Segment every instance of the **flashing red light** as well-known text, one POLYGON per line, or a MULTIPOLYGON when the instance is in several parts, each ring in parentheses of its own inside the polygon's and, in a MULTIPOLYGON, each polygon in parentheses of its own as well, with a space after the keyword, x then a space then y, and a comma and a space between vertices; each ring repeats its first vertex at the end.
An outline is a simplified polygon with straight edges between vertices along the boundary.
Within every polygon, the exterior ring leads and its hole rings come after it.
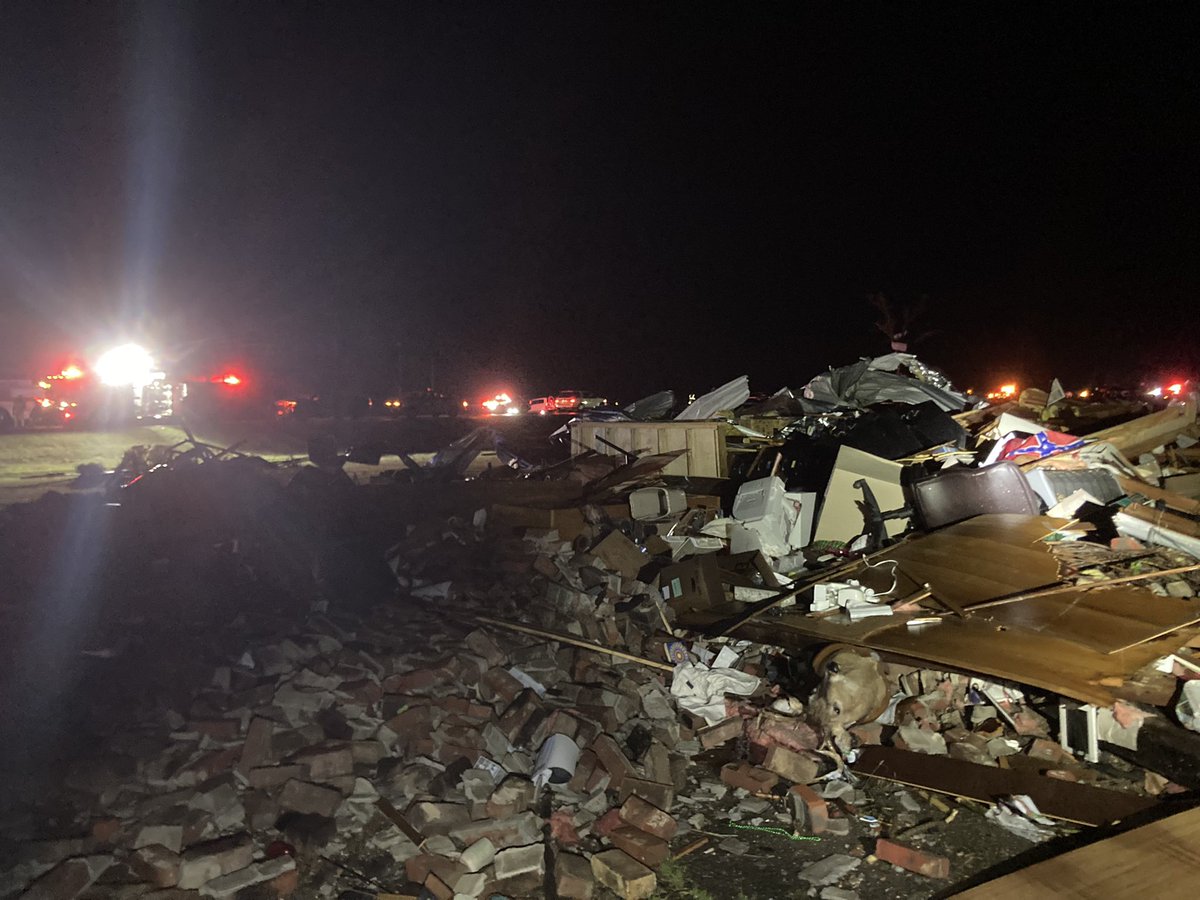
POLYGON ((84 374, 83 370, 77 366, 72 364, 61 370, 60 374, 62 378, 72 380, 82 378, 84 374))
POLYGON ((228 373, 230 374, 214 376, 211 380, 214 382, 221 383, 232 386, 236 386, 243 383, 243 379, 237 375, 232 373, 228 373))
POLYGON ((1182 392, 1183 388, 1183 384, 1179 382, 1176 382, 1167 387, 1166 391, 1172 395, 1179 396, 1182 392))

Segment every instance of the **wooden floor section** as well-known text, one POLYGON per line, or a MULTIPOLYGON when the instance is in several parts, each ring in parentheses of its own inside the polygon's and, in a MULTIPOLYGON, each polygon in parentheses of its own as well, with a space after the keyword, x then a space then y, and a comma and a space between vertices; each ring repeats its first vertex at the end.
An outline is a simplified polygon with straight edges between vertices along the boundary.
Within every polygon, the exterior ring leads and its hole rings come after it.
POLYGON ((1195 808, 1041 862, 955 895, 966 900, 1025 900, 1054 897, 1058 900, 1164 900, 1197 896, 1197 878, 1200 873, 1200 808, 1195 808))

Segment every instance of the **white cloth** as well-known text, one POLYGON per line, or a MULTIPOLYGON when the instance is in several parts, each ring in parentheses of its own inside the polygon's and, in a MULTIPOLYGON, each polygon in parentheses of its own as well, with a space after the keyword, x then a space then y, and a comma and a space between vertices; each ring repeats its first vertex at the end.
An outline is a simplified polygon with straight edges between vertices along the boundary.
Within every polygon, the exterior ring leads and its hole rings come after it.
POLYGON ((746 697, 757 690, 761 682, 759 678, 731 668, 708 668, 700 664, 686 663, 676 666, 671 686, 671 692, 681 707, 704 718, 709 724, 717 724, 726 718, 724 697, 727 693, 746 697))

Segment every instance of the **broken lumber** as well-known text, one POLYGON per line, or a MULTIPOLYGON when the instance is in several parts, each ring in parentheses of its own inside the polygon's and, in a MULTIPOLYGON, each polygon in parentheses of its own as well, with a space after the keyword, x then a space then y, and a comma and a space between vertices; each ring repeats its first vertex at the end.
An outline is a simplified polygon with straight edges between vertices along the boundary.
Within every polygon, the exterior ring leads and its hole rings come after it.
POLYGON ((883 746, 867 746, 851 768, 855 774, 878 778, 953 796, 994 804, 998 797, 1022 794, 1030 796, 1043 814, 1051 818, 1083 825, 1101 825, 1120 820, 1154 806, 1157 801, 1139 796, 1014 770, 1007 770, 940 756, 934 756, 883 746))
POLYGON ((1102 442, 1110 444, 1126 457, 1133 458, 1172 441, 1196 421, 1196 402, 1190 399, 1184 403, 1172 404, 1163 410, 1087 435, 1086 439, 1089 443, 1102 442))
POLYGON ((514 631, 564 643, 577 647, 631 661, 650 667, 673 672, 673 666, 615 649, 603 647, 562 633, 539 629, 485 616, 477 616, 475 621, 514 631))

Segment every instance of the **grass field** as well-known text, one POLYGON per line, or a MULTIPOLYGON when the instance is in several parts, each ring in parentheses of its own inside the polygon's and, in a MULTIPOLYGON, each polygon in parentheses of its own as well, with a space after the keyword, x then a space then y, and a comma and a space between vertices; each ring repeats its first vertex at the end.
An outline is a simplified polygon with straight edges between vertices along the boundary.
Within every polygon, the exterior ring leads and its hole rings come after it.
MULTIPOLYGON (((197 426, 194 432, 197 440, 224 447, 236 445, 239 450, 279 462, 291 459, 307 460, 308 437, 319 432, 335 434, 342 448, 362 443, 376 443, 388 454, 400 448, 422 463, 434 452, 481 424, 502 430, 509 439, 524 440, 532 447, 546 447, 546 434, 560 423, 539 417, 520 417, 523 421, 434 418, 419 417, 411 420, 283 420, 236 422, 197 426)), ((137 425, 104 431, 41 430, 0 434, 0 506, 33 500, 48 490, 69 490, 80 465, 94 463, 109 469, 117 465, 128 448, 135 445, 175 444, 187 438, 182 428, 171 425, 137 425)), ((345 471, 361 481, 380 471, 377 467, 348 464, 345 471)), ((480 456, 470 471, 477 472, 496 460, 490 450, 480 456)), ((398 456, 386 456, 383 467, 400 468, 398 456)))
MULTIPOLYGON (((127 449, 134 445, 174 444, 186 439, 186 434, 179 427, 160 425, 140 425, 112 431, 33 431, 0 435, 0 506, 33 499, 49 489, 66 490, 77 475, 77 466, 91 462, 110 469, 119 462, 127 449)), ((243 440, 240 449, 276 461, 306 456, 306 440, 302 435, 272 427, 275 423, 238 423, 240 424, 202 429, 196 436, 199 440, 224 446, 243 440)))

